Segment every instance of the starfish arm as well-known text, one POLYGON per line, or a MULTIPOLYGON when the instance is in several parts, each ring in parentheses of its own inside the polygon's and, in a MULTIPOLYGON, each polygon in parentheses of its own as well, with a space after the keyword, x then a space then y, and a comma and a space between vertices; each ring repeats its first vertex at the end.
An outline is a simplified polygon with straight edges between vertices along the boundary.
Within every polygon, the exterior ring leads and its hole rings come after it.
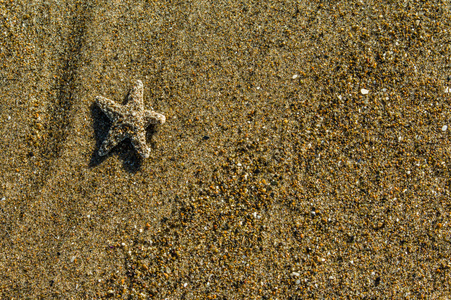
POLYGON ((103 142, 99 150, 98 154, 101 156, 108 154, 111 150, 113 148, 120 142, 126 138, 128 137, 127 131, 121 125, 117 125, 113 124, 110 129, 108 133, 107 137, 103 142))
POLYGON ((146 127, 153 124, 164 124, 166 120, 165 116, 161 114, 155 112, 153 111, 147 110, 145 111, 144 112, 144 123, 146 127))
POLYGON ((144 158, 149 158, 151 149, 147 146, 146 141, 145 131, 141 130, 134 135, 130 138, 133 145, 138 153, 144 158))
POLYGON ((140 80, 136 80, 132 89, 129 93, 127 101, 127 105, 128 104, 133 107, 134 110, 144 110, 143 95, 143 84, 140 80))
POLYGON ((118 117, 123 109, 121 105, 118 104, 111 100, 101 96, 97 96, 96 98, 96 102, 97 104, 101 109, 108 117, 112 121, 118 117))

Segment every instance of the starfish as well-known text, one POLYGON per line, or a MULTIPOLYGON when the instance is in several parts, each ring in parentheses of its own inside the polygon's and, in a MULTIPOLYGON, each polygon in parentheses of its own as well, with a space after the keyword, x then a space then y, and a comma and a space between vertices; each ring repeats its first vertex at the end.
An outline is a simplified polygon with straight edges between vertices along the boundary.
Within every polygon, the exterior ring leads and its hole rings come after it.
POLYGON ((143 98, 143 83, 138 79, 134 85, 128 96, 127 103, 123 105, 118 104, 111 100, 100 96, 96 97, 96 103, 113 123, 108 133, 107 137, 103 142, 98 153, 101 157, 105 155, 120 142, 129 137, 136 150, 143 158, 149 158, 151 149, 146 145, 146 128, 152 124, 164 124, 166 119, 164 115, 157 113, 153 111, 144 109, 143 98))

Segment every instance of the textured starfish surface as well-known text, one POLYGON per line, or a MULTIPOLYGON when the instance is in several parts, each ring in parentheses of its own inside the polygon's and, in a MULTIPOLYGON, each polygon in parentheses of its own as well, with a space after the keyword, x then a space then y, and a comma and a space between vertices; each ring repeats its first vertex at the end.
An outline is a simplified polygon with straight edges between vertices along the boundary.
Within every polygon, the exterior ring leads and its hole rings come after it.
POLYGON ((114 147, 120 142, 127 138, 129 138, 138 153, 144 158, 148 158, 151 150, 146 143, 146 128, 152 124, 164 124, 166 119, 164 115, 157 113, 153 111, 144 109, 143 96, 143 83, 139 80, 137 80, 129 94, 126 105, 121 105, 109 99, 100 96, 96 97, 96 103, 112 122, 112 124, 107 137, 103 142, 98 152, 100 156, 104 156, 114 147))

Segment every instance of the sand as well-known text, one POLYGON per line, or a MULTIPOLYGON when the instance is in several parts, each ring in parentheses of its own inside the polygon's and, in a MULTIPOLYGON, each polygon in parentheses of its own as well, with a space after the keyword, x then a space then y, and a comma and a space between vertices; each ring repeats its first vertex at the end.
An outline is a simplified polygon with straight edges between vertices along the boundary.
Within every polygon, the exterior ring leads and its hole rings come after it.
POLYGON ((450 178, 451 84, 451 4, 445 1, 42 1, 0 0, 0 180, 0 299, 195 299, 416 298, 445 299, 451 296, 451 182, 450 178), (97 95, 123 103, 135 79, 144 82, 144 106, 166 115, 166 124, 149 130, 147 139, 152 148, 149 159, 142 159, 127 140, 103 158, 97 152, 111 124, 94 102, 97 95))

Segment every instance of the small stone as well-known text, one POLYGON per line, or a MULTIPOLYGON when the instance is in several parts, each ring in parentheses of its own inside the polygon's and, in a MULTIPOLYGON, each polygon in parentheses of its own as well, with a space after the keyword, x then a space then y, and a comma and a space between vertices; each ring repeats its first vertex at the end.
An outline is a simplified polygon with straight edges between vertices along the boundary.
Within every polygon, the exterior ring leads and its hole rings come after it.
POLYGON ((449 87, 445 87, 444 93, 450 93, 451 89, 449 87))
POLYGON ((444 125, 441 129, 444 133, 447 129, 448 128, 447 125, 444 125))
POLYGON ((361 89, 361 93, 364 95, 368 94, 369 92, 369 90, 365 89, 361 89))
POLYGON ((292 79, 295 79, 299 77, 300 76, 296 74, 292 76, 292 79))

